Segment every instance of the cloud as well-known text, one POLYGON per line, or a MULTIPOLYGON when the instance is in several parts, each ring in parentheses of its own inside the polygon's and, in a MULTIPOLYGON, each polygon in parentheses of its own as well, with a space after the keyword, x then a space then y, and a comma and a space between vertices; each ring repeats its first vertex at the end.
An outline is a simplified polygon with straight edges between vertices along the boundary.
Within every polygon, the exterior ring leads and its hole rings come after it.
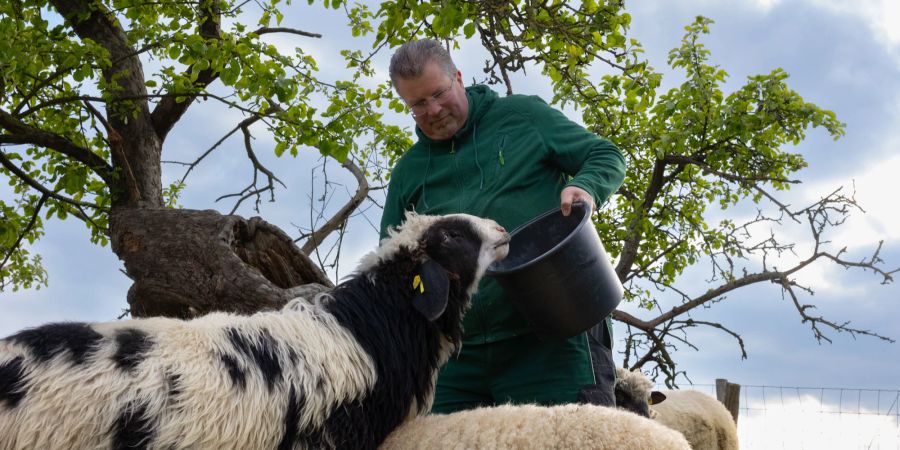
MULTIPOLYGON (((865 23, 876 39, 890 49, 900 52, 900 3, 895 0, 858 0, 850 3, 844 0, 805 0, 800 2, 842 17, 860 20, 865 23)), ((748 0, 749 5, 760 12, 767 13, 777 7, 789 2, 781 0, 748 0)))
MULTIPOLYGON (((900 433, 895 414, 888 411, 892 401, 897 402, 897 391, 871 391, 835 389, 769 388, 755 387, 749 391, 751 395, 763 395, 749 401, 738 420, 738 434, 742 448, 841 449, 885 449, 900 447, 900 433), (823 397, 839 397, 830 401, 822 401, 823 397)), ((742 402, 746 402, 746 392, 742 392, 742 402)))
POLYGON ((765 12, 770 10, 781 2, 781 0, 750 0, 750 4, 754 7, 765 12))
MULTIPOLYGON (((888 63, 900 69, 900 3, 895 0, 860 0, 852 2, 841 0, 804 0, 803 3, 840 18, 844 27, 856 28, 861 25, 868 29, 875 47, 883 49, 888 63)), ((765 3, 767 0, 754 0, 765 3)), ((821 33, 819 29, 814 33, 821 33)), ((854 71, 852 68, 847 71, 854 71)))
MULTIPOLYGON (((895 206, 896 194, 900 189, 900 180, 897 176, 900 171, 900 155, 895 155, 879 163, 867 167, 863 172, 853 177, 856 190, 856 199, 866 212, 864 219, 853 223, 845 232, 848 236, 841 236, 847 240, 857 240, 861 243, 871 243, 881 239, 897 240, 900 236, 900 212, 895 206), (851 226, 860 227, 855 229, 851 226)), ((896 148, 900 145, 900 138, 894 138, 891 145, 896 148)))
POLYGON ((865 22, 878 40, 894 50, 900 50, 900 4, 895 0, 861 0, 853 2, 848 2, 841 0, 806 0, 811 4, 838 15, 858 18, 865 22))
MULTIPOLYGON (((778 193, 777 197, 794 211, 815 203, 825 196, 839 189, 841 195, 854 198, 861 209, 852 209, 844 223, 826 229, 822 236, 823 245, 818 249, 835 255, 842 249, 846 249, 843 260, 857 261, 870 257, 883 240, 883 253, 897 247, 900 242, 900 209, 894 207, 896 192, 900 192, 900 152, 900 132, 887 127, 878 128, 865 124, 848 129, 847 138, 838 142, 840 149, 833 153, 833 158, 845 166, 844 171, 838 170, 817 174, 806 171, 797 174, 805 182, 787 191, 778 193)), ((751 228, 755 240, 760 240, 773 232, 780 243, 794 242, 796 254, 786 253, 776 258, 768 258, 768 263, 782 269, 808 257, 814 249, 810 228, 804 219, 802 224, 786 219, 781 224, 761 223, 751 228)), ((848 283, 848 272, 836 264, 820 261, 803 269, 795 276, 801 284, 812 287, 816 292, 836 296, 860 296, 870 285, 848 283)), ((754 206, 747 202, 726 211, 711 208, 707 218, 712 224, 723 218, 728 218, 739 224, 747 222, 755 216, 754 206)), ((891 104, 885 112, 885 123, 896 123, 900 118, 900 95, 895 94, 883 102, 891 104)), ((803 151, 811 167, 827 163, 826 156, 817 152, 803 151)), ((762 205, 770 212, 775 211, 764 200, 762 205)), ((757 265, 762 261, 755 257, 750 263, 757 265)), ((840 217, 836 214, 831 214, 832 221, 840 217)), ((897 264, 889 260, 888 264, 897 264)))
POLYGON ((873 153, 879 155, 870 164, 853 173, 846 173, 834 178, 826 179, 803 185, 799 195, 806 201, 815 201, 825 193, 830 192, 839 187, 844 186, 842 192, 846 195, 853 195, 863 211, 854 211, 846 223, 839 227, 830 239, 852 248, 874 247, 879 241, 896 242, 900 237, 900 211, 895 206, 896 194, 900 189, 900 154, 895 153, 900 146, 900 133, 884 136, 882 148, 873 153))

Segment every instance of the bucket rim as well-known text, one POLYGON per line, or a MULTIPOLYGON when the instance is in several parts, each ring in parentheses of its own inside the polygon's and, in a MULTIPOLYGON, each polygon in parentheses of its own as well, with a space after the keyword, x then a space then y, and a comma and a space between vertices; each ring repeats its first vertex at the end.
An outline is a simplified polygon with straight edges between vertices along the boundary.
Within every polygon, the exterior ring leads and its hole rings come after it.
MULTIPOLYGON (((551 248, 535 258, 508 269, 493 269, 494 263, 486 269, 486 275, 491 276, 503 276, 513 274, 524 270, 539 263, 543 260, 558 252, 560 248, 569 242, 590 220, 592 211, 589 211, 586 203, 582 201, 577 201, 572 204, 572 209, 569 214, 573 214, 576 207, 583 210, 584 212, 580 221, 572 231, 563 239, 551 248)), ((561 207, 556 207, 537 216, 517 227, 510 234, 511 241, 517 233, 535 223, 547 217, 561 212, 561 207)))

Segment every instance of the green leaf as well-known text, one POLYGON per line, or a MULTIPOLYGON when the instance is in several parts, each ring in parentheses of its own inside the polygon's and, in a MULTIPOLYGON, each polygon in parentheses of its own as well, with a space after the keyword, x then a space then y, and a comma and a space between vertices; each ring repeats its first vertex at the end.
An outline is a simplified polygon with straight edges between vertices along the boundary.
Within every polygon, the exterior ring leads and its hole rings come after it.
POLYGON ((464 34, 467 39, 472 37, 475 34, 476 30, 476 26, 474 22, 470 22, 465 25, 464 30, 464 34))
POLYGON ((287 145, 284 141, 277 141, 274 150, 275 155, 279 157, 281 157, 285 150, 287 145))

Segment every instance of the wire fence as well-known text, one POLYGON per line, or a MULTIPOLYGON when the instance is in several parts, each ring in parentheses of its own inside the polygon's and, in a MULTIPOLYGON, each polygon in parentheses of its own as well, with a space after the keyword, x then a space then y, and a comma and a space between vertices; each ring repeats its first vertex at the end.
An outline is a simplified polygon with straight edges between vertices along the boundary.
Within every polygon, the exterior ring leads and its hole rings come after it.
MULTIPOLYGON (((900 390, 750 385, 741 385, 740 403, 738 418, 738 431, 741 449, 833 449, 900 450, 900 390)), ((697 384, 686 388, 698 390, 716 397, 716 385, 697 384)))

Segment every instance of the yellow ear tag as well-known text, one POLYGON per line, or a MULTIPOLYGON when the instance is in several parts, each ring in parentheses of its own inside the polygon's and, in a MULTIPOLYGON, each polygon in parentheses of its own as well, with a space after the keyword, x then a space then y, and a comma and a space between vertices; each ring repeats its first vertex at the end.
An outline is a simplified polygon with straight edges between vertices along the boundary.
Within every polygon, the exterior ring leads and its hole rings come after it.
POLYGON ((414 278, 413 283, 413 290, 419 289, 420 293, 424 293, 424 284, 421 279, 420 275, 416 275, 414 278))

